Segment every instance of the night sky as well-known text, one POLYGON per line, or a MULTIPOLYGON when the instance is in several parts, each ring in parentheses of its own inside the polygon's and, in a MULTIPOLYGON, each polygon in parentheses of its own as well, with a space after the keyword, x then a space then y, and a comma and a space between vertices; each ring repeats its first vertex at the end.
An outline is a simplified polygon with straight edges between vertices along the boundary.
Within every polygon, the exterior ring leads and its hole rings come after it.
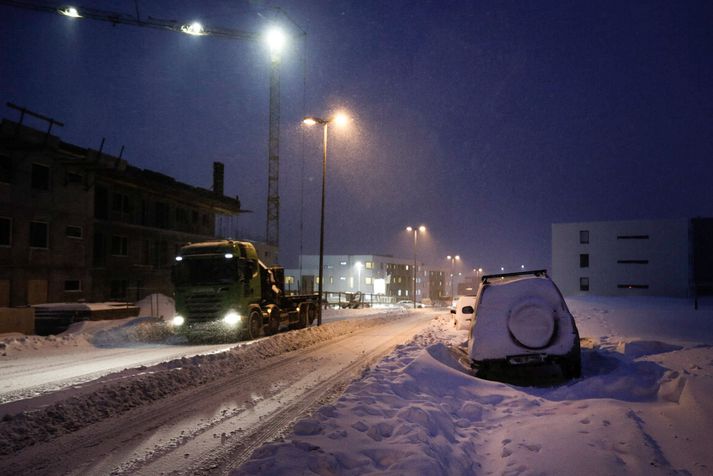
MULTIPOLYGON (((318 252, 321 166, 321 130, 300 125, 303 115, 327 116, 337 109, 347 110, 355 119, 346 130, 331 129, 328 164, 326 254, 388 254, 411 259, 412 239, 405 226, 425 224, 429 231, 419 239, 419 258, 447 269, 446 254, 461 254, 463 270, 550 267, 550 225, 559 222, 713 216, 713 1, 574 2, 564 1, 267 1, 228 1, 139 1, 142 17, 202 21, 205 25, 257 32, 265 29, 272 15, 267 6, 281 7, 308 35, 293 42, 283 56, 280 166, 281 228, 281 263, 296 267, 298 252, 318 252)), ((226 163, 226 195, 239 195, 244 207, 255 212, 238 220, 243 238, 264 238, 266 215, 269 53, 263 44, 210 37, 200 37, 24 10, 0 4, 0 97, 4 118, 17 119, 18 113, 3 106, 8 100, 66 123, 54 132, 67 142, 97 149, 105 136, 104 151, 118 156, 122 144, 130 164, 164 173, 196 186, 211 187, 213 160, 226 163)), ((83 6, 133 14, 134 1, 84 1, 83 6)))

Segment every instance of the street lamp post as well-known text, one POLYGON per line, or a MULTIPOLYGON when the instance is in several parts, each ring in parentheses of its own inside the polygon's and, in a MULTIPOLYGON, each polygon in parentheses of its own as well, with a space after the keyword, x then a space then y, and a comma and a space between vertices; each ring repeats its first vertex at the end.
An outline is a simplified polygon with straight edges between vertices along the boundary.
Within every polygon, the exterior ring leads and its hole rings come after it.
POLYGON ((426 226, 422 225, 417 228, 415 227, 407 226, 406 231, 413 232, 414 241, 413 242, 413 247, 414 261, 412 273, 413 277, 412 290, 413 307, 416 309, 416 275, 417 253, 417 242, 418 232, 422 233, 426 231, 426 226))
POLYGON ((453 256, 449 255, 448 254, 447 259, 451 261, 451 271, 450 275, 451 279, 451 299, 455 298, 454 297, 454 270, 455 262, 459 260, 461 260, 460 259, 459 255, 455 255, 453 256))
POLYGON ((318 327, 322 322, 323 296, 323 272, 324 250, 324 235, 325 213, 326 170, 327 157, 328 127, 329 123, 334 122, 339 125, 345 124, 348 120, 346 115, 339 113, 326 120, 318 117, 310 116, 304 117, 303 124, 310 126, 318 124, 323 125, 323 149, 322 172, 321 206, 320 225, 319 263, 318 290, 319 295, 318 298, 319 307, 318 320, 318 327))

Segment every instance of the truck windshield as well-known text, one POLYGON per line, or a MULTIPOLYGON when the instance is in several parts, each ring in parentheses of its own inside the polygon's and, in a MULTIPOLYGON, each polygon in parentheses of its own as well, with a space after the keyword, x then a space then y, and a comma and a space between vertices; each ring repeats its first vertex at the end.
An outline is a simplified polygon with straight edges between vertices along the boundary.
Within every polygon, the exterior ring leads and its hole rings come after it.
POLYGON ((172 277, 173 281, 176 286, 217 284, 233 283, 238 277, 237 267, 235 259, 227 259, 222 255, 217 256, 186 257, 181 261, 176 263, 173 269, 172 277))

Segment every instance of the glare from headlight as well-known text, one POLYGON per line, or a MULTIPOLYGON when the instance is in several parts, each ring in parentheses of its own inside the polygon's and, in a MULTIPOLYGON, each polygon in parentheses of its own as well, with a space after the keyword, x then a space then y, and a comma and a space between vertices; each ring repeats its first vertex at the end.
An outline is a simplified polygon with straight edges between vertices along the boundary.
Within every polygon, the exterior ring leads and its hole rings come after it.
POLYGON ((178 327, 184 324, 185 323, 185 319, 183 316, 179 315, 175 315, 171 321, 171 324, 176 327, 178 327))
POLYGON ((223 320, 224 323, 230 326, 235 326, 240 322, 241 318, 239 314, 237 312, 233 311, 228 311, 224 317, 223 320))

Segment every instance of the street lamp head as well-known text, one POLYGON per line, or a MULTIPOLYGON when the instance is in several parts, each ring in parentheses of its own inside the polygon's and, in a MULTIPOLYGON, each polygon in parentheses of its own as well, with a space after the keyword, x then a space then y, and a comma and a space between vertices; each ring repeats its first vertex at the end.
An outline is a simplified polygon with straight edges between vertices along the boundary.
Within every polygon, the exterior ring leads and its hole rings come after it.
POLYGON ((60 8, 56 11, 61 14, 68 17, 75 18, 83 18, 77 9, 77 8, 71 6, 68 6, 60 8))
POLYGON ((359 270, 361 270, 363 267, 363 263, 361 261, 357 261, 355 264, 355 267, 359 270))
POLYGON ((339 126, 343 126, 347 124, 348 123, 350 119, 349 118, 345 113, 341 112, 337 112, 332 118, 329 122, 334 122, 335 124, 339 126))
POLYGON ((205 30, 202 24, 198 22, 191 22, 193 23, 182 25, 181 28, 181 32, 191 35, 196 36, 200 36, 205 34, 205 30))
POLYGON ((460 259, 459 255, 457 255, 453 258, 456 260, 460 260, 460 259))
POLYGON ((426 227, 424 225, 420 225, 422 226, 419 226, 419 230, 420 232, 424 232, 426 231, 426 227))
POLYGON ((307 116, 305 117, 304 117, 302 122, 306 125, 311 126, 318 124, 325 124, 329 121, 326 121, 320 118, 312 116, 307 116))
POLYGON ((268 29, 265 34, 265 41, 273 54, 279 54, 284 48, 287 42, 287 38, 283 30, 279 27, 273 26, 268 29))
POLYGON ((406 231, 409 232, 413 231, 413 228, 411 226, 407 226, 406 231))

